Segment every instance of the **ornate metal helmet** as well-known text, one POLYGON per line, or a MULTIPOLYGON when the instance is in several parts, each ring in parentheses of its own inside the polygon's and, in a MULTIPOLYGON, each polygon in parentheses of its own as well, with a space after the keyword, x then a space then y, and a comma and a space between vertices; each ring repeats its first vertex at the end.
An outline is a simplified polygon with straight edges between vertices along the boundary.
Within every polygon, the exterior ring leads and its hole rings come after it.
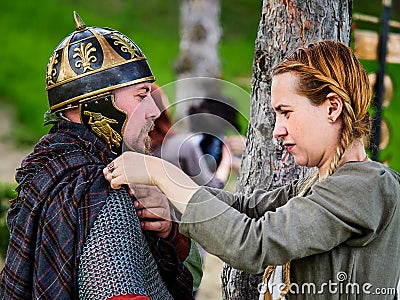
POLYGON ((76 30, 65 38, 56 48, 51 56, 47 66, 46 87, 51 112, 56 112, 75 107, 80 107, 82 123, 103 139, 114 153, 120 153, 123 129, 128 115, 116 107, 111 92, 118 88, 143 82, 153 82, 155 79, 143 53, 133 41, 118 31, 109 28, 95 27, 87 27, 78 14, 74 12, 76 30), (104 130, 104 124, 107 124, 108 130, 104 130), (97 129, 94 124, 102 124, 97 129))

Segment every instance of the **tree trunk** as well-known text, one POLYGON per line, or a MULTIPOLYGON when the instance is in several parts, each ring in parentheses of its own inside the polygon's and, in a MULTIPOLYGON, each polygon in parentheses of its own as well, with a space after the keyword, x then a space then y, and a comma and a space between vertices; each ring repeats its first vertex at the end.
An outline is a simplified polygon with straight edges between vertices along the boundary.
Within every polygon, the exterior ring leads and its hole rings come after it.
MULTIPOLYGON (((247 134, 247 143, 238 182, 237 193, 249 195, 255 188, 274 189, 306 174, 308 170, 296 166, 293 159, 283 148, 281 144, 272 139, 272 133, 275 120, 275 116, 270 104, 270 96, 271 78, 269 74, 273 67, 287 55, 296 49, 313 41, 326 40, 339 40, 349 45, 350 38, 352 0, 264 0, 261 17, 256 40, 253 70, 250 119, 247 134)), ((259 299, 258 285, 261 281, 262 274, 250 274, 234 269, 224 263, 222 273, 222 289, 223 299, 259 299)))
MULTIPOLYGON (((220 78, 220 62, 218 54, 218 46, 221 35, 221 28, 219 20, 220 10, 220 0, 181 0, 180 25, 181 38, 180 45, 180 55, 175 64, 175 70, 177 74, 176 98, 179 102, 175 108, 175 119, 180 120, 187 115, 187 109, 194 102, 190 99, 197 98, 201 98, 209 95, 209 93, 218 94, 217 80, 201 79, 205 77, 220 78)), ((179 123, 183 125, 184 121, 179 123)))

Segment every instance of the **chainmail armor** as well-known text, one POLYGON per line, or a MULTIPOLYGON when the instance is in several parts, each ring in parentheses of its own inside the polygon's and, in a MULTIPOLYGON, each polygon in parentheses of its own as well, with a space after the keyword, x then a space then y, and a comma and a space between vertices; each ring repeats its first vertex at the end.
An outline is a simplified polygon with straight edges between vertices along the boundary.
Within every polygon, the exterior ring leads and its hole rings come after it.
POLYGON ((79 299, 107 299, 119 295, 132 294, 148 296, 153 300, 173 299, 169 293, 158 271, 156 263, 141 230, 139 220, 135 211, 132 200, 125 189, 111 191, 102 210, 92 228, 83 249, 78 271, 79 299))

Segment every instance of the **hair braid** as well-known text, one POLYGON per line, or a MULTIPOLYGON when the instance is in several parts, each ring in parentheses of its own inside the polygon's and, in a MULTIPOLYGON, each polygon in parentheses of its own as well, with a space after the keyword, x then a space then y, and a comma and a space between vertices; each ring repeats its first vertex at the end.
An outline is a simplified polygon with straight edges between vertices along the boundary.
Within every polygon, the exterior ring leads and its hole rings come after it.
MULTIPOLYGON (((280 297, 275 300, 281 300, 290 290, 291 283, 290 278, 290 261, 283 266, 284 285, 284 289, 281 292, 279 296, 280 297)), ((272 299, 271 293, 270 293, 267 285, 270 278, 273 273, 276 269, 276 266, 268 266, 265 270, 263 277, 263 281, 266 285, 266 289, 265 293, 264 300, 267 300, 272 299)))
POLYGON ((281 299, 289 292, 291 283, 290 278, 290 266, 291 264, 289 260, 284 266, 284 271, 283 269, 284 276, 284 280, 285 280, 284 284, 285 284, 284 288, 280 294, 279 299, 281 299))
POLYGON ((333 174, 337 168, 340 164, 341 160, 343 157, 346 150, 351 143, 354 139, 354 136, 352 128, 355 121, 355 118, 353 110, 350 104, 345 101, 344 104, 342 120, 343 124, 342 126, 342 130, 339 143, 337 147, 336 151, 329 166, 327 173, 324 178, 325 178, 333 174))

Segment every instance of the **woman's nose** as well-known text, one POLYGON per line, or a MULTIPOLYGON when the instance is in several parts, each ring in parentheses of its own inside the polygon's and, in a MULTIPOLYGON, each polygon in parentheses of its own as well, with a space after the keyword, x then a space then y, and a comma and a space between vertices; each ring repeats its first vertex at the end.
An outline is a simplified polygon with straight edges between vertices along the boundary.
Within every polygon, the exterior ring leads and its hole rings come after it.
POLYGON ((285 126, 278 120, 278 117, 277 120, 276 120, 273 132, 273 137, 276 138, 281 138, 288 134, 285 126))

